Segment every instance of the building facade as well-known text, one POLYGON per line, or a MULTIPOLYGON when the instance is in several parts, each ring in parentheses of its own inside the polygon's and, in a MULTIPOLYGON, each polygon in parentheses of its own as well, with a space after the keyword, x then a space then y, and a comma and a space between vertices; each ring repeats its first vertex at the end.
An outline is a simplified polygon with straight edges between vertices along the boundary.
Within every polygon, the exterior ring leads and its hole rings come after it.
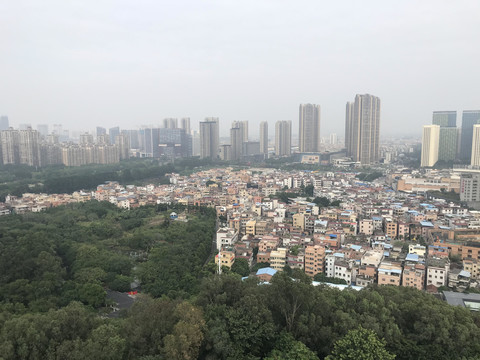
POLYGON ((264 121, 263 120, 260 124, 260 152, 264 154, 266 159, 267 157, 268 159, 268 122, 264 121))
POLYGON ((320 105, 310 104, 300 104, 299 111, 299 151, 303 153, 304 152, 320 152, 320 105))
POLYGON ((217 156, 219 145, 219 119, 217 118, 212 117, 204 119, 206 120, 200 123, 200 158, 209 158, 213 159, 217 158, 217 156))
POLYGON ((346 140, 347 156, 351 156, 354 161, 359 162, 363 165, 371 164, 379 161, 380 157, 379 145, 380 125, 380 99, 372 95, 367 94, 363 95, 356 95, 355 103, 347 103, 346 112, 346 140))
POLYGON ((460 159, 469 161, 471 158, 472 143, 473 133, 473 126, 476 124, 480 124, 480 110, 465 110, 462 114, 461 140, 460 149, 460 159))
POLYGON ((277 121, 275 128, 275 154, 278 156, 291 156, 291 121, 277 121))
POLYGON ((422 140, 421 163, 421 167, 433 167, 438 160, 439 143, 440 133, 440 125, 427 125, 423 127, 422 140))

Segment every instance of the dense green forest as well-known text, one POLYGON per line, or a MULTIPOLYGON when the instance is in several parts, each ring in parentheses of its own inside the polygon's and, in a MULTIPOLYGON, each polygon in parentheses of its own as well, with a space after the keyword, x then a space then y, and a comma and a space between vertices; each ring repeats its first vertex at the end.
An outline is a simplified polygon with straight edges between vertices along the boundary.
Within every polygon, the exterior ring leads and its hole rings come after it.
POLYGON ((0 359, 13 359, 270 359, 475 359, 480 353, 480 318, 466 309, 452 307, 430 295, 411 288, 395 287, 370 287, 361 291, 339 290, 322 286, 313 287, 309 278, 301 272, 279 273, 273 277, 270 285, 259 285, 255 278, 244 280, 236 272, 245 274, 244 264, 240 263, 229 273, 221 276, 215 275, 213 263, 205 263, 210 253, 215 225, 214 209, 158 206, 144 207, 127 211, 118 209, 110 204, 94 201, 50 209, 42 213, 0 217, 0 359), (141 280, 142 290, 132 308, 117 319, 105 318, 109 303, 105 296, 106 288, 127 291, 134 276, 141 280), (187 214, 188 222, 169 220, 171 210, 187 214))

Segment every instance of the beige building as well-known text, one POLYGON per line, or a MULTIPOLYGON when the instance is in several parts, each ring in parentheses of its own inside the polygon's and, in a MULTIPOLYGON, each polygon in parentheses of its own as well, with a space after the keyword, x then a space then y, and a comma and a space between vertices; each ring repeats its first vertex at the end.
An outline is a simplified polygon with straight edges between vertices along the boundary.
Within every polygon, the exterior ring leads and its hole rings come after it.
POLYGON ((283 271, 284 268, 286 264, 287 250, 286 248, 277 248, 279 249, 270 252, 270 267, 278 271, 283 271))
POLYGON ((402 281, 402 286, 409 287, 413 287, 419 290, 423 290, 425 285, 425 266, 422 264, 406 264, 404 267, 402 281))
POLYGON ((215 257, 215 263, 218 267, 218 263, 219 255, 220 253, 221 265, 221 266, 225 266, 229 268, 231 268, 235 260, 235 253, 234 251, 226 250, 221 250, 215 257))
POLYGON ((305 251, 305 273, 313 278, 316 274, 324 272, 325 254, 325 247, 320 245, 309 245, 311 246, 306 246, 305 251))
POLYGON ((479 261, 476 259, 470 258, 468 258, 463 260, 463 266, 464 270, 469 272, 471 276, 472 279, 479 279, 479 261))
POLYGON ((433 167, 438 160, 439 145, 440 131, 440 126, 436 125, 427 125, 423 127, 422 141, 421 162, 421 167, 433 167))
POLYGON ((402 267, 399 263, 384 261, 380 263, 378 270, 378 285, 391 285, 400 286, 401 283, 402 267))
POLYGON ((303 214, 299 213, 296 214, 292 216, 293 222, 293 226, 297 228, 299 228, 303 230, 305 229, 305 217, 303 214))
POLYGON ((254 219, 250 220, 246 223, 245 235, 255 235, 256 224, 256 220, 252 220, 254 219))

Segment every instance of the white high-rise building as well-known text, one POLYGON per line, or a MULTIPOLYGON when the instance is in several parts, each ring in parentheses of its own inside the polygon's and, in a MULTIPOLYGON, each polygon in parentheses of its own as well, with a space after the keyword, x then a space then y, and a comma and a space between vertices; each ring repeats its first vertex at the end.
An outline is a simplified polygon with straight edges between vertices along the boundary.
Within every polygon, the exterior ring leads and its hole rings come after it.
POLYGON ((421 167, 433 167, 438 160, 439 143, 440 135, 440 125, 427 125, 423 127, 422 141, 421 162, 421 167))
POLYGON ((320 136, 320 105, 310 104, 300 104, 299 111, 299 152, 320 152, 320 145, 321 141, 320 136))
POLYGON ((480 166, 480 124, 474 124, 473 127, 472 147, 471 154, 471 165, 474 166, 480 166))

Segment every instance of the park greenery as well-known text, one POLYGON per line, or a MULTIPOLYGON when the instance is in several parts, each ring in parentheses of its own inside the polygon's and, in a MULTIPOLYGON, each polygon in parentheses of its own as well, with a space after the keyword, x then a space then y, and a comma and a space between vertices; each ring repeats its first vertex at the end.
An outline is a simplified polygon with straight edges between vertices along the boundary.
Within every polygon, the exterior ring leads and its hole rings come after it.
POLYGON ((232 269, 219 276, 214 273, 215 267, 210 260, 216 212, 210 208, 157 205, 128 210, 119 209, 110 204, 92 201, 48 210, 40 213, 0 217, 0 357, 4 359, 262 359, 388 359, 430 359, 473 358, 480 353, 480 317, 463 308, 452 307, 430 295, 412 288, 371 286, 361 291, 335 289, 324 285, 312 286, 310 277, 295 269, 277 273, 267 285, 260 285, 254 276, 244 279, 251 271, 246 260, 237 258, 232 269), (141 293, 132 307, 118 318, 106 318, 109 301, 105 295, 107 289, 127 291, 133 278, 141 281, 141 293), (171 210, 185 215, 188 221, 170 220, 171 210))

